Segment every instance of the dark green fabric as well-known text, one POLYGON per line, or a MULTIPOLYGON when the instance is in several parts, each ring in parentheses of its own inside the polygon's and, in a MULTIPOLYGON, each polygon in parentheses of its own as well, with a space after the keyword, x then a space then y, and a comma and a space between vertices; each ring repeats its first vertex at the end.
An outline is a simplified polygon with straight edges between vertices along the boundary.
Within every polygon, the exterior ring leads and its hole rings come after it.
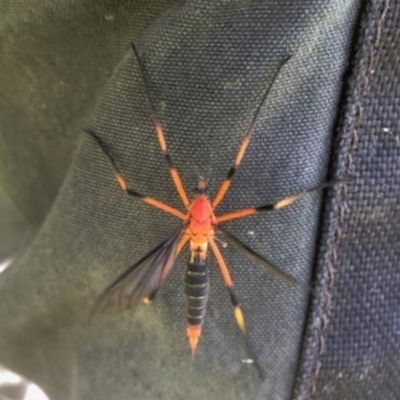
MULTIPOLYGON (((134 39, 144 63, 152 97, 166 131, 172 155, 190 194, 196 185, 198 173, 210 175, 210 193, 214 194, 234 159, 241 140, 265 88, 283 57, 294 55, 280 75, 259 120, 248 153, 220 212, 267 203, 325 182, 339 100, 359 1, 276 1, 186 1, 164 11, 167 4, 151 2, 69 3, 29 3, 23 9, 9 2, 1 24, 4 51, 2 80, 1 183, 4 191, 24 217, 26 229, 36 233, 29 247, 24 248, 12 266, 0 276, 0 320, 8 322, 0 326, 0 360, 7 366, 38 382, 53 399, 250 399, 289 399, 294 385, 308 303, 308 294, 293 288, 242 257, 229 246, 224 252, 247 316, 250 337, 268 377, 262 383, 253 367, 241 361, 247 358, 242 337, 235 326, 229 299, 213 257, 209 261, 212 290, 203 336, 196 359, 192 361, 186 338, 182 272, 188 255, 185 251, 153 304, 90 327, 87 319, 92 302, 106 285, 177 226, 177 220, 127 197, 118 187, 109 164, 93 141, 82 133, 97 98, 98 104, 89 125, 99 134, 133 188, 181 208, 157 142, 143 82, 128 43, 134 39), (70 154, 78 142, 74 159, 70 154)), ((230 230, 280 267, 307 283, 311 278, 319 224, 320 202, 318 196, 312 196, 285 210, 227 224, 230 230)))
POLYGON ((10 210, 16 207, 28 230, 35 234, 45 219, 64 179, 82 127, 86 122, 94 108, 95 100, 99 95, 126 51, 131 40, 140 35, 143 30, 175 1, 167 0, 122 2, 70 1, 23 1, 18 3, 0 0, 0 86, 1 90, 0 103, 0 180, 3 191, 1 198, 8 199, 10 210))

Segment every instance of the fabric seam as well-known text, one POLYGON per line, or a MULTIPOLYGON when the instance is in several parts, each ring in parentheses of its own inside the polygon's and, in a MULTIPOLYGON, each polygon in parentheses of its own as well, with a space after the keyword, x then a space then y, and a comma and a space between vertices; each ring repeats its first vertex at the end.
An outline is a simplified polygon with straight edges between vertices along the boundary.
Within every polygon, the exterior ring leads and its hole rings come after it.
MULTIPOLYGON (((324 299, 323 314, 321 318, 321 326, 317 340, 318 342, 317 356, 316 360, 310 388, 310 394, 313 399, 317 393, 317 384, 321 373, 322 363, 321 358, 326 352, 325 340, 329 324, 332 311, 332 298, 335 285, 335 268, 338 258, 338 249, 343 231, 342 229, 345 215, 348 210, 347 203, 348 183, 342 184, 342 191, 338 196, 337 200, 338 208, 338 221, 333 232, 333 244, 331 253, 328 262, 328 274, 327 289, 324 294, 324 299)), ((382 29, 387 12, 390 7, 390 0, 382 0, 380 7, 381 11, 372 22, 376 27, 373 37, 368 46, 366 53, 368 60, 367 67, 363 75, 361 83, 361 91, 360 96, 356 104, 355 117, 350 137, 347 140, 349 144, 349 150, 345 156, 345 163, 344 174, 352 176, 356 172, 351 153, 357 150, 359 138, 358 130, 362 123, 365 116, 362 103, 365 96, 369 92, 370 81, 369 76, 374 74, 376 63, 376 54, 380 44, 382 29)))

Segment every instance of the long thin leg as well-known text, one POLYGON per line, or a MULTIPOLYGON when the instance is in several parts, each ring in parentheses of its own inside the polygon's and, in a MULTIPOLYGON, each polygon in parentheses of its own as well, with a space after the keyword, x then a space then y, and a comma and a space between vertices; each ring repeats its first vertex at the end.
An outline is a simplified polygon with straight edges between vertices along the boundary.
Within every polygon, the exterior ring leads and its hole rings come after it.
POLYGON ((217 223, 226 222, 235 219, 237 219, 256 214, 261 212, 265 212, 282 209, 283 208, 289 206, 298 200, 309 194, 332 186, 338 182, 329 182, 321 185, 315 188, 293 195, 284 198, 272 204, 269 204, 253 208, 248 208, 225 214, 220 216, 216 216, 217 223))
POLYGON ((142 194, 131 188, 129 188, 128 184, 121 173, 118 169, 114 160, 111 156, 107 151, 103 143, 93 131, 87 129, 85 132, 89 134, 97 143, 110 162, 114 171, 116 178, 122 189, 129 195, 162 210, 171 214, 183 220, 186 220, 186 215, 180 211, 174 208, 151 197, 142 194))
POLYGON ((233 307, 234 307, 234 312, 236 321, 239 328, 243 333, 246 333, 246 328, 245 323, 244 316, 233 288, 233 282, 230 275, 228 268, 222 255, 213 238, 209 240, 210 245, 217 260, 219 266, 226 286, 227 286, 233 307))
POLYGON ((189 208, 190 203, 183 185, 182 181, 178 172, 172 161, 172 159, 169 153, 165 136, 154 105, 151 100, 150 92, 144 72, 144 67, 137 51, 133 42, 131 44, 135 56, 137 60, 142 77, 149 102, 151 106, 154 122, 155 127, 160 145, 162 151, 166 160, 173 180, 177 190, 186 208, 189 208))
POLYGON ((222 233, 227 240, 235 246, 248 258, 265 267, 269 272, 278 276, 284 279, 289 283, 294 284, 298 284, 308 289, 308 286, 296 280, 296 278, 290 274, 282 270, 274 265, 269 261, 257 253, 249 247, 243 243, 237 238, 225 229, 219 226, 218 231, 222 233))
POLYGON ((264 379, 265 377, 265 372, 258 363, 256 355, 249 341, 247 333, 244 315, 233 287, 233 282, 230 275, 228 268, 222 255, 213 238, 209 240, 210 245, 216 258, 222 274, 226 286, 227 286, 232 304, 234 308, 234 312, 237 325, 245 337, 246 345, 248 353, 251 357, 253 362, 259 373, 261 378, 264 379))
POLYGON ((255 113, 247 131, 244 137, 240 148, 236 158, 235 163, 231 167, 224 182, 222 184, 213 203, 213 208, 215 209, 223 199, 227 192, 230 186, 232 180, 243 159, 251 139, 254 128, 259 116, 261 110, 272 87, 278 75, 282 68, 291 57, 289 56, 284 59, 275 73, 270 84, 268 86, 255 113))

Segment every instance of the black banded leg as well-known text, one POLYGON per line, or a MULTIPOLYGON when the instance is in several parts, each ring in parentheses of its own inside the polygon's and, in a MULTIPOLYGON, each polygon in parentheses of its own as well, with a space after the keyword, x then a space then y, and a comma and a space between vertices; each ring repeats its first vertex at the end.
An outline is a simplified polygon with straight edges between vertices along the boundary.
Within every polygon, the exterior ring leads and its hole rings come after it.
POLYGON ((242 141, 242 143, 236 158, 235 162, 230 169, 225 180, 222 184, 216 197, 213 202, 213 209, 215 209, 223 199, 227 192, 230 186, 232 180, 243 159, 250 142, 254 128, 260 114, 260 112, 275 81, 278 75, 282 68, 291 57, 291 56, 284 58, 277 70, 274 74, 270 83, 264 93, 260 103, 256 110, 254 115, 248 128, 242 141))
POLYGON ((147 95, 152 111, 154 123, 160 145, 160 146, 165 158, 173 180, 179 195, 181 198, 186 208, 188 209, 190 205, 190 202, 188 198, 181 179, 179 173, 174 165, 168 149, 166 139, 154 105, 151 100, 150 92, 145 75, 144 70, 144 66, 140 58, 137 50, 133 42, 131 44, 133 51, 139 66, 140 71, 144 84, 147 95))
POLYGON ((171 214, 185 221, 187 216, 180 211, 168 205, 148 196, 143 195, 134 189, 129 187, 127 182, 117 167, 115 161, 107 151, 105 145, 97 135, 90 129, 86 129, 85 132, 91 136, 96 142, 107 157, 111 164, 115 174, 117 180, 120 186, 126 193, 132 197, 139 199, 144 202, 171 214))
POLYGON ((272 204, 267 204, 262 206, 240 210, 230 213, 219 216, 216 216, 217 223, 227 222, 228 221, 241 218, 263 212, 267 212, 284 208, 291 205, 305 196, 318 191, 322 190, 326 188, 331 187, 337 184, 337 182, 329 182, 318 186, 314 188, 300 193, 286 197, 272 204))
POLYGON ((247 331, 245 321, 244 314, 242 310, 238 299, 234 290, 233 283, 229 271, 220 251, 215 242, 214 239, 210 239, 209 242, 212 248, 214 254, 216 258, 222 274, 230 296, 231 302, 234 308, 234 312, 237 325, 243 334, 245 339, 246 348, 248 353, 262 380, 266 379, 265 378, 265 372, 259 364, 258 359, 251 345, 247 331))
POLYGON ((229 271, 224 259, 215 242, 214 239, 210 239, 209 242, 214 254, 216 258, 222 274, 226 286, 227 286, 230 296, 232 304, 234 307, 234 311, 236 322, 240 330, 244 333, 246 333, 246 328, 244 316, 239 303, 233 288, 233 282, 230 275, 229 271))

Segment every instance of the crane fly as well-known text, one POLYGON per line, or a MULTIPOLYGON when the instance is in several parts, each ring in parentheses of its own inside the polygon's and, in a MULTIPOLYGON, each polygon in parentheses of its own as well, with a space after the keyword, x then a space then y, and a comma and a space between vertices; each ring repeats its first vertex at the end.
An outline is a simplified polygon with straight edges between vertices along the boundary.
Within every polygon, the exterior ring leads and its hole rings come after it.
POLYGON ((229 189, 233 178, 242 162, 249 144, 261 110, 272 87, 279 73, 290 57, 282 61, 267 87, 255 112, 243 139, 235 160, 214 199, 210 198, 207 193, 207 181, 200 177, 193 199, 189 200, 180 176, 171 158, 165 135, 155 108, 151 101, 149 88, 145 78, 144 68, 133 42, 132 48, 139 67, 151 108, 159 144, 166 160, 173 182, 185 208, 185 213, 156 199, 140 193, 130 186, 117 167, 116 163, 97 134, 91 130, 85 130, 97 143, 110 162, 121 189, 132 197, 175 216, 183 223, 165 239, 111 283, 98 298, 93 307, 92 316, 100 315, 108 308, 116 305, 121 309, 126 309, 141 302, 148 304, 155 298, 157 292, 174 265, 184 246, 190 244, 190 255, 185 276, 185 285, 187 324, 187 334, 191 351, 194 356, 201 335, 209 293, 209 276, 206 262, 209 246, 216 259, 225 284, 228 290, 233 307, 235 320, 241 332, 247 337, 245 317, 234 289, 234 285, 227 265, 217 244, 217 234, 222 234, 230 244, 236 247, 245 255, 264 266, 267 270, 291 283, 299 283, 292 275, 280 269, 247 246, 221 226, 222 223, 256 214, 283 209, 313 190, 286 197, 274 203, 251 208, 247 208, 220 215, 216 211, 229 189))

